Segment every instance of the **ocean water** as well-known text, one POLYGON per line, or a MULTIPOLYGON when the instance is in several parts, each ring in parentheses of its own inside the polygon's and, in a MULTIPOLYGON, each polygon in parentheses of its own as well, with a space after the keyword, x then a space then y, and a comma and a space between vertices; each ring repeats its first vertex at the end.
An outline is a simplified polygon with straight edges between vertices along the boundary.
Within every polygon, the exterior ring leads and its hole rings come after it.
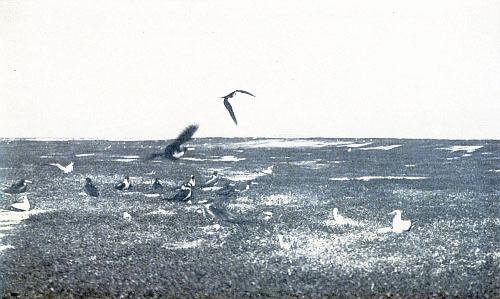
POLYGON ((32 180, 27 193, 32 208, 27 212, 9 211, 10 204, 20 200, 18 195, 0 194, 0 295, 153 296, 169 295, 222 296, 284 296, 426 294, 469 296, 500 295, 500 229, 500 141, 482 140, 333 139, 196 138, 189 143, 190 150, 177 162, 165 160, 143 161, 148 154, 163 151, 166 141, 0 140, 0 183, 2 190, 23 177, 32 180), (198 185, 208 179, 213 171, 221 173, 221 180, 215 188, 194 188, 192 201, 175 202, 162 199, 175 195, 175 188, 195 175, 198 185), (402 218, 413 221, 412 230, 402 233, 377 233, 378 229, 392 225, 392 216, 387 214, 396 209, 402 210, 402 218), (102 194, 98 199, 87 196, 82 190, 86 176, 91 178, 102 194), (127 175, 131 177, 134 188, 124 193, 112 187, 127 175), (74 161, 74 172, 67 174, 47 164, 55 162, 65 165, 74 161), (349 225, 339 225, 333 221, 333 208, 351 221, 349 225), (164 193, 158 194, 150 188, 155 177, 166 187, 164 193), (228 193, 220 190, 226 182, 231 184, 228 193), (130 220, 123 217, 124 211, 131 215, 130 220))

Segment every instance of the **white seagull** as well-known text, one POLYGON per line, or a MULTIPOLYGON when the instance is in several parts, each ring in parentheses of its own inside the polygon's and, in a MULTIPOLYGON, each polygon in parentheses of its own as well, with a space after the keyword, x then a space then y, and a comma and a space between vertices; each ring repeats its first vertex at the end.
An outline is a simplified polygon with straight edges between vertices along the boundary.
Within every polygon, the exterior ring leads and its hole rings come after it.
POLYGON ((74 162, 72 162, 67 165, 68 166, 62 166, 61 164, 57 163, 50 163, 49 165, 55 166, 65 173, 71 173, 73 170, 73 166, 74 162))
POLYGON ((15 203, 11 205, 11 207, 17 210, 24 211, 29 211, 30 209, 30 204, 26 195, 22 195, 21 197, 23 200, 23 202, 19 203, 15 203))
POLYGON ((284 242, 283 239, 283 235, 281 234, 279 234, 277 235, 280 247, 286 250, 289 250, 291 248, 291 244, 289 243, 284 242))
POLYGON ((359 224, 355 221, 351 219, 343 217, 342 215, 338 214, 338 208, 334 208, 333 212, 333 216, 335 224, 342 225, 357 225, 359 224))
POLYGON ((387 214, 390 215, 395 215, 392 222, 392 227, 387 227, 381 228, 376 231, 379 233, 383 233, 392 232, 401 233, 404 231, 409 231, 411 227, 412 224, 410 220, 403 220, 401 219, 401 215, 402 211, 400 210, 395 210, 387 214))

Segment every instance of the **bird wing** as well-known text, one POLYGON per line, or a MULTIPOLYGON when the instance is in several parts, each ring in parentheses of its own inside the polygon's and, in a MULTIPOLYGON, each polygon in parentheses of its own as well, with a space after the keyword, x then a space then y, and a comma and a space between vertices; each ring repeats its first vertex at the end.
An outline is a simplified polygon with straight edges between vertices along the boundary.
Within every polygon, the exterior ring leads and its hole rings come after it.
POLYGON ((198 125, 190 125, 182 131, 180 135, 177 137, 176 142, 178 142, 181 144, 182 144, 190 140, 191 140, 192 137, 197 130, 198 129, 198 125))
POLYGON ((234 113, 232 107, 227 99, 224 99, 224 104, 226 108, 229 112, 229 113, 236 125, 237 125, 237 121, 234 113))
POLYGON ((237 90, 232 93, 236 92, 243 93, 253 96, 254 98, 255 96, 249 92, 242 90, 237 90))
POLYGON ((179 152, 181 152, 181 145, 186 142, 189 141, 197 130, 198 129, 198 125, 190 125, 182 131, 178 137, 165 148, 165 156, 170 159, 175 158, 173 159, 177 159, 178 158, 174 157, 174 153, 179 152))
POLYGON ((232 98, 236 92, 237 91, 234 91, 232 92, 227 95, 221 98, 227 99, 232 98))

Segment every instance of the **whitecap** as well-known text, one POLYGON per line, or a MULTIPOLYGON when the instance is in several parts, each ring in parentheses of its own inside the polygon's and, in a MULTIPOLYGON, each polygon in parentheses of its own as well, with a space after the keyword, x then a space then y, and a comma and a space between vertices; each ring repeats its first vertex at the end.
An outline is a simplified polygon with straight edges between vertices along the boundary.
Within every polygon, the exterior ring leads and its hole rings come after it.
POLYGON ((76 154, 75 157, 82 157, 93 156, 96 154, 94 153, 89 153, 87 154, 76 154))
POLYGON ((162 246, 163 248, 168 249, 185 249, 198 247, 198 246, 204 241, 200 239, 198 240, 193 241, 177 242, 173 243, 162 246))
POLYGON ((125 158, 121 159, 114 159, 111 161, 120 162, 131 162, 136 161, 138 160, 134 158, 128 159, 130 158, 125 158))
POLYGON ((143 195, 149 198, 153 198, 158 197, 161 195, 159 194, 145 194, 143 195))
POLYGON ((461 145, 457 145, 453 146, 444 148, 436 148, 446 150, 453 152, 458 151, 465 151, 469 153, 471 153, 483 147, 484 146, 468 146, 461 145))
POLYGON ((158 209, 158 210, 147 213, 146 215, 173 215, 176 214, 172 211, 169 211, 162 209, 158 209))
POLYGON ((351 143, 339 145, 338 147, 344 147, 353 148, 357 148, 372 144, 374 143, 372 142, 368 142, 364 143, 351 143))
POLYGON ((403 146, 401 145, 389 145, 387 146, 381 146, 373 147, 361 148, 361 150, 385 150, 385 151, 393 149, 399 147, 403 146))
POLYGON ((495 169, 497 170, 491 169, 490 168, 489 172, 500 172, 500 169, 495 169))
POLYGON ((208 159, 201 158, 185 157, 186 158, 182 158, 182 160, 195 161, 207 161, 208 159))
POLYGON ((214 159, 211 161, 226 162, 235 162, 244 160, 247 158, 238 158, 234 156, 230 155, 228 156, 224 156, 218 159, 214 159))
POLYGON ((4 251, 3 250, 15 248, 14 246, 10 245, 0 245, 0 251, 4 251))
POLYGON ((293 198, 289 195, 285 194, 272 194, 274 195, 267 196, 264 200, 264 204, 269 206, 270 205, 285 205, 290 204, 293 198))
POLYGON ((320 147, 333 146, 350 143, 351 142, 339 141, 324 141, 314 140, 300 139, 296 140, 282 139, 265 139, 267 140, 262 140, 248 141, 239 143, 235 143, 233 146, 237 147, 258 148, 270 148, 274 147, 283 148, 312 147, 320 147))
POLYGON ((423 177, 403 176, 363 176, 361 177, 348 178, 344 177, 336 178, 331 178, 328 180, 337 181, 357 180, 364 181, 375 180, 379 179, 400 180, 420 180, 429 178, 427 177, 423 177))
POLYGON ((410 167, 414 167, 417 165, 413 164, 408 164, 404 166, 410 168, 410 167))

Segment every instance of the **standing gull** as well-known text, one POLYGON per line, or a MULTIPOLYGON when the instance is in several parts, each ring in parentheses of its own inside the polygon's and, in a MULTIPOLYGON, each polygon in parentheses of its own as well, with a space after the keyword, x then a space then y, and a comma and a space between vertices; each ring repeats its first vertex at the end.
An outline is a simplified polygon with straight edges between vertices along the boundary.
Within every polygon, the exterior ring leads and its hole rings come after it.
POLYGON ((395 210, 387 214, 390 215, 394 215, 394 217, 392 223, 392 227, 387 227, 381 228, 377 230, 378 233, 382 233, 393 232, 400 233, 404 231, 408 231, 412 228, 411 227, 412 224, 410 220, 403 220, 401 219, 401 215, 402 211, 400 210, 395 210))
POLYGON ((155 153, 150 155, 146 160, 151 160, 160 157, 166 158, 172 160, 177 160, 184 155, 187 149, 185 146, 181 148, 181 145, 189 141, 192 137, 198 128, 198 125, 190 125, 182 131, 180 135, 176 139, 166 146, 164 153, 155 153))
POLYGON ((255 97, 254 95, 246 91, 242 90, 236 90, 223 97, 220 97, 224 99, 223 101, 224 105, 228 111, 231 117, 236 125, 238 124, 234 113, 231 105, 228 100, 229 99, 233 97, 236 93, 244 93, 249 95, 255 97))

